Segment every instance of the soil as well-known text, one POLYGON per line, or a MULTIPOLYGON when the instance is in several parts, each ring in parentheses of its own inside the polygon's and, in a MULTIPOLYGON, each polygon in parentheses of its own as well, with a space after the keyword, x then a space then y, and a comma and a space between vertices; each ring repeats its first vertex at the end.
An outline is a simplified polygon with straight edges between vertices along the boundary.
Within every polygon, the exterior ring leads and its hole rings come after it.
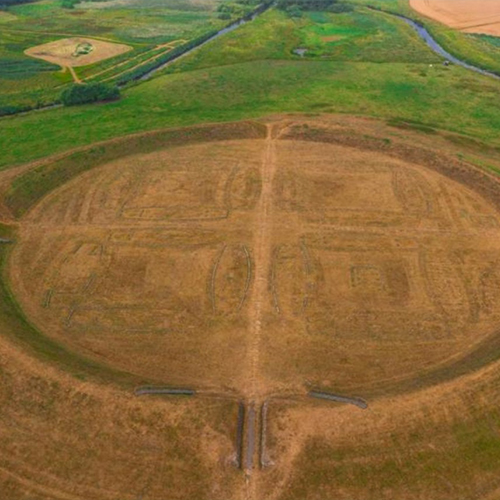
MULTIPOLYGON (((500 321, 500 185, 496 178, 457 159, 456 144, 437 134, 429 136, 362 119, 293 117, 266 120, 267 136, 242 133, 229 139, 230 124, 203 130, 208 140, 195 143, 196 130, 180 132, 170 144, 144 135, 157 148, 107 160, 46 195, 20 218, 6 273, 16 298, 31 323, 71 352, 136 376, 152 396, 138 396, 114 386, 78 380, 5 339, 0 345, 0 451, 0 485, 12 498, 179 499, 368 498, 372 488, 356 489, 358 465, 382 460, 373 450, 404 463, 412 448, 404 444, 420 432, 429 433, 438 425, 441 438, 467 413, 467 395, 474 390, 474 417, 484 408, 497 407, 498 325, 500 321), (337 479, 352 478, 353 484, 314 483, 311 463, 323 478, 340 466, 353 467, 337 479), (197 392, 190 398, 166 393, 183 386, 197 392), (306 396, 311 390, 328 395, 328 402, 306 396), (343 453, 352 453, 351 461, 339 460, 343 453)), ((0 193, 18 176, 26 175, 28 166, 0 176, 0 193)), ((434 494, 435 476, 429 477, 427 493, 419 498, 457 498, 434 494)), ((407 498, 408 482, 387 498, 407 498)))
POLYGON ((415 10, 421 14, 436 20, 446 25, 464 32, 486 34, 496 36, 500 36, 500 2, 494 0, 410 0, 410 6, 415 10))
POLYGON ((484 197, 497 192, 482 193, 444 175, 437 162, 432 169, 419 163, 426 157, 406 150, 367 151, 371 144, 355 139, 358 147, 324 142, 320 130, 270 127, 268 138, 200 144, 126 157, 83 174, 45 198, 21 222, 20 237, 12 255, 10 271, 15 293, 30 318, 48 335, 77 352, 149 380, 195 388, 226 386, 256 402, 285 385, 300 392, 305 378, 324 388, 324 377, 335 380, 335 392, 349 393, 413 378, 471 350, 494 334, 500 312, 496 305, 500 240, 499 210, 484 197))
POLYGON ((97 62, 117 56, 132 50, 130 46, 95 39, 78 37, 62 39, 27 49, 25 52, 26 55, 44 60, 62 67, 67 67, 71 68, 89 65, 97 62), (89 53, 75 56, 75 50, 81 44, 92 44, 93 50, 89 53))

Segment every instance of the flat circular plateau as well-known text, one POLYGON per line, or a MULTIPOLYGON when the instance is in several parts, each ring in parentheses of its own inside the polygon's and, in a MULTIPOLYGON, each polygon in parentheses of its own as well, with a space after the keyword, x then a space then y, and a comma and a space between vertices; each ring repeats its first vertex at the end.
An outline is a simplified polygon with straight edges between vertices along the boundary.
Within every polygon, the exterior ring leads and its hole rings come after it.
POLYGON ((266 137, 190 144, 122 157, 82 174, 45 197, 21 219, 20 237, 11 255, 9 273, 15 295, 31 321, 47 335, 70 350, 148 380, 204 386, 230 387, 243 392, 252 379, 264 393, 284 387, 298 388, 307 383, 341 391, 360 390, 400 380, 411 381, 464 357, 493 336, 500 323, 500 218, 497 208, 476 190, 412 159, 340 144, 306 140, 298 134, 270 134, 266 137))

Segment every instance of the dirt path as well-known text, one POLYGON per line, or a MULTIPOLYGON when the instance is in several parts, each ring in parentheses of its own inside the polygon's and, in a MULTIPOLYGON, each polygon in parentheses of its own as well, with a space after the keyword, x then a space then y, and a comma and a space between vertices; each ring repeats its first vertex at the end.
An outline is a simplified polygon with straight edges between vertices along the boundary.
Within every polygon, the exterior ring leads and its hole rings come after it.
POLYGON ((252 471, 257 447, 255 441, 257 437, 255 417, 255 408, 259 407, 265 394, 265 386, 260 374, 260 365, 259 367, 263 319, 268 299, 268 279, 270 272, 272 248, 273 210, 273 182, 276 170, 275 147, 275 142, 272 135, 273 127, 268 125, 267 135, 261 167, 262 190, 256 213, 254 244, 255 275, 254 288, 249 312, 250 326, 250 342, 247 357, 248 384, 245 398, 249 401, 251 411, 247 421, 245 466, 246 480, 245 499, 252 500, 258 498, 256 479, 252 475, 252 471))
POLYGON ((76 72, 73 67, 67 66, 69 67, 67 67, 75 83, 79 84, 82 83, 82 82, 78 76, 77 76, 76 72))
POLYGON ((248 352, 248 370, 249 374, 247 398, 256 401, 263 393, 259 373, 259 363, 263 316, 268 293, 268 279, 270 271, 271 261, 272 232, 273 182, 276 169, 275 150, 275 143, 272 137, 272 126, 268 126, 268 132, 261 169, 262 189, 261 195, 256 213, 256 230, 254 241, 255 278, 252 303, 250 307, 249 315, 251 327, 251 341, 248 352))

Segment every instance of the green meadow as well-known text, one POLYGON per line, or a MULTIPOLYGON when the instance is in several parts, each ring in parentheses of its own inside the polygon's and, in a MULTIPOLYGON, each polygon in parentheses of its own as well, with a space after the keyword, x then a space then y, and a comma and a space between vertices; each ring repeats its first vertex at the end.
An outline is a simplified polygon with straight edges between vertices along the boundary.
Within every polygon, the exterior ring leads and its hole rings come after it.
POLYGON ((120 102, 56 109, 0 119, 1 168, 117 136, 155 129, 190 125, 195 123, 229 121, 284 112, 341 113, 378 117, 388 120, 411 120, 433 127, 458 132, 498 144, 500 124, 500 82, 454 66, 446 67, 407 24, 388 15, 358 7, 351 13, 305 13, 300 19, 292 18, 280 11, 270 10, 257 19, 203 47, 178 61, 152 80, 126 89, 120 102), (298 48, 308 49, 303 58, 293 52, 298 48))
POLYGON ((352 0, 352 3, 362 6, 370 6, 409 17, 422 23, 439 43, 450 53, 470 63, 494 72, 500 73, 500 60, 498 52, 498 43, 490 39, 495 37, 463 33, 455 30, 422 16, 413 10, 409 5, 408 0, 352 0))
MULTIPOLYGON (((60 67, 34 59, 24 54, 25 49, 63 38, 78 36, 92 37, 118 43, 124 43, 134 48, 131 52, 75 70, 81 78, 89 78, 106 70, 113 66, 120 65, 115 73, 120 73, 165 50, 164 44, 172 42, 178 45, 221 27, 228 21, 218 20, 215 9, 217 4, 214 0, 205 0, 197 2, 170 0, 165 1, 147 0, 139 2, 134 0, 99 2, 81 2, 70 9, 63 6, 64 2, 60 0, 42 0, 38 2, 15 5, 0 11, 0 108, 16 107, 22 108, 43 106, 57 101, 64 86, 72 81, 71 74, 62 72, 60 67)), ((106 77, 113 76, 111 71, 106 77)))

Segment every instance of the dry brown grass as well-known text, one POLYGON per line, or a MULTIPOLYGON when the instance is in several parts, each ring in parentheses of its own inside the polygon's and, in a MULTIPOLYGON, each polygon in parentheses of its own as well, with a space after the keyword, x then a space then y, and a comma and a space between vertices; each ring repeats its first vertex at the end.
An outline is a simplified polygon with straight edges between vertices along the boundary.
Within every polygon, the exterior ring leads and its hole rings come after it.
POLYGON ((465 32, 486 34, 496 36, 500 36, 500 3, 496 0, 410 0, 411 7, 421 14, 436 20, 451 27, 465 32))
POLYGON ((116 387, 80 382, 7 344, 0 346, 1 412, 0 483, 8 486, 12 500, 31 494, 36 498, 154 499, 177 498, 330 499, 456 499, 461 487, 465 498, 480 498, 497 490, 500 450, 495 436, 500 424, 497 393, 499 376, 497 326, 500 321, 500 187, 495 177, 457 160, 457 146, 441 135, 427 136, 388 127, 368 120, 292 118, 269 121, 266 137, 161 146, 156 150, 117 158, 76 177, 43 198, 19 220, 18 240, 11 254, 7 276, 26 316, 46 335, 72 351, 110 367, 162 385, 189 386, 202 391, 198 399, 167 402, 157 398, 136 399, 116 387), (247 481, 231 465, 235 450, 237 400, 216 399, 225 394, 259 405, 269 400, 265 450, 256 451, 275 465, 252 474, 247 481), (304 396, 309 387, 366 398, 368 409, 310 400, 304 396), (162 462, 162 477, 154 476, 162 462))
POLYGON ((44 60, 57 65, 70 68, 84 66, 117 56, 132 50, 132 47, 126 45, 88 38, 77 37, 79 38, 72 38, 62 39, 27 49, 25 52, 26 55, 44 60), (80 44, 92 44, 93 50, 88 54, 83 54, 75 57, 75 51, 80 44))

